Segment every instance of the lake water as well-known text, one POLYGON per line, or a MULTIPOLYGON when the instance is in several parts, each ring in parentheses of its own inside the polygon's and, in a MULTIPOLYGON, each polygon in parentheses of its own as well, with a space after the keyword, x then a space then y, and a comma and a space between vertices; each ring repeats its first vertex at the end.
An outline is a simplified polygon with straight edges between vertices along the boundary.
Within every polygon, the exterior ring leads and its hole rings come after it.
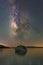
POLYGON ((43 65, 43 48, 27 48, 27 53, 26 54, 21 56, 16 54, 15 53, 15 49, 0 49, 0 65, 43 65))

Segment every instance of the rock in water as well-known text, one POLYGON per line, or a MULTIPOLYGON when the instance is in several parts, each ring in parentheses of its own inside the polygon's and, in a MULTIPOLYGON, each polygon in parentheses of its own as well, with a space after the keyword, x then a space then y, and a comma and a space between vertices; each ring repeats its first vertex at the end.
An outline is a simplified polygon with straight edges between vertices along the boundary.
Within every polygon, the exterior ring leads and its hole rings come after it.
POLYGON ((15 49, 15 53, 19 55, 25 55, 27 51, 26 47, 19 45, 21 46, 17 46, 15 49))

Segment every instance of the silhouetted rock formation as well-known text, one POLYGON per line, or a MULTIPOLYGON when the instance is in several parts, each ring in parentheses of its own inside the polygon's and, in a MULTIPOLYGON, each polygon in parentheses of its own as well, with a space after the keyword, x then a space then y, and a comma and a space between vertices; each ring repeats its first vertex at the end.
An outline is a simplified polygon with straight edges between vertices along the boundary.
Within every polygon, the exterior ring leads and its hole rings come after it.
POLYGON ((25 55, 27 51, 26 47, 22 46, 17 46, 15 49, 15 53, 19 55, 25 55))
POLYGON ((3 45, 0 45, 0 48, 10 48, 3 45))

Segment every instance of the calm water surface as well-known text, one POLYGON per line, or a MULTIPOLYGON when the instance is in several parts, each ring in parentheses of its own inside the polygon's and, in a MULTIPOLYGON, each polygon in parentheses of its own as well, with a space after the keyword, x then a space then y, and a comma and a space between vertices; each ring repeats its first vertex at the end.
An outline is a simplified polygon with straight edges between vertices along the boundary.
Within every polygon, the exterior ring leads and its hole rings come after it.
POLYGON ((27 52, 26 55, 22 56, 15 54, 15 49, 3 49, 1 50, 0 48, 0 65, 43 65, 43 48, 27 48, 27 52))

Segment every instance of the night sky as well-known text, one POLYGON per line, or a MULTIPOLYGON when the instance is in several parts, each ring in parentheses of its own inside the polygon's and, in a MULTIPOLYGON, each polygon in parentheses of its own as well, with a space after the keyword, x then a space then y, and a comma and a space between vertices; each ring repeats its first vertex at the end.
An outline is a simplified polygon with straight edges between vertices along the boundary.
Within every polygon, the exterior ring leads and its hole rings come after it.
MULTIPOLYGON (((37 38, 38 39, 42 40, 43 38, 43 0, 15 0, 15 3, 13 3, 20 7, 20 11, 22 11, 22 10, 26 12, 28 14, 28 18, 30 21, 30 28, 31 29, 27 30, 29 35, 28 36, 26 40, 34 40, 34 37, 37 42, 37 38)), ((9 0, 0 0, 0 42, 2 40, 7 42, 8 41, 9 41, 13 38, 10 37, 10 31, 9 24, 10 20, 9 22, 9 17, 10 13, 9 15, 10 11, 10 5, 9 0), (10 39, 10 40, 9 40, 9 39, 10 39)), ((19 21, 18 22, 19 24, 19 21)), ((21 35, 21 34, 20 33, 20 35, 21 35)))

